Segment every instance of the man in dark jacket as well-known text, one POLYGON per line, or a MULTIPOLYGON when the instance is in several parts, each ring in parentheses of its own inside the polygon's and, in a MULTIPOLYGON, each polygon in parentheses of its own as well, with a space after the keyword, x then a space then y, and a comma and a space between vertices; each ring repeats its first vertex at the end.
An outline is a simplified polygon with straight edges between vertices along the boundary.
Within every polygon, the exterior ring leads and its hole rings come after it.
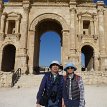
POLYGON ((59 72, 60 65, 58 61, 52 61, 52 63, 50 65, 50 69, 51 71, 46 73, 43 78, 40 85, 39 90, 37 94, 37 106, 43 105, 39 102, 41 102, 42 95, 44 90, 46 90, 47 95, 48 99, 48 101, 47 105, 44 106, 47 107, 62 107, 62 97, 63 83, 64 79, 63 81, 63 76, 59 75, 58 70, 59 72))
POLYGON ((77 69, 73 63, 69 63, 65 66, 64 70, 66 71, 66 76, 64 78, 63 94, 64 102, 66 107, 85 107, 85 103, 84 100, 85 102, 84 97, 84 87, 82 79, 83 78, 79 76, 74 73, 75 70, 76 72, 76 68, 77 69))

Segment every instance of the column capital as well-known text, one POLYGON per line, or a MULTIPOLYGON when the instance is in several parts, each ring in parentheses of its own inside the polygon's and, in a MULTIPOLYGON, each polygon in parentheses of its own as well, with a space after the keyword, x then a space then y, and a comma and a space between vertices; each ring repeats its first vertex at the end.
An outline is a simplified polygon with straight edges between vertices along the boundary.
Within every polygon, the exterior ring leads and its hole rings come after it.
POLYGON ((97 11, 99 15, 104 15, 104 9, 100 8, 97 10, 97 11))
POLYGON ((3 13, 1 17, 4 21, 7 16, 7 13, 3 13))
POLYGON ((26 12, 29 12, 30 8, 30 0, 23 0, 23 7, 26 12))
POLYGON ((71 11, 69 12, 76 13, 76 8, 74 7, 69 9, 71 11))

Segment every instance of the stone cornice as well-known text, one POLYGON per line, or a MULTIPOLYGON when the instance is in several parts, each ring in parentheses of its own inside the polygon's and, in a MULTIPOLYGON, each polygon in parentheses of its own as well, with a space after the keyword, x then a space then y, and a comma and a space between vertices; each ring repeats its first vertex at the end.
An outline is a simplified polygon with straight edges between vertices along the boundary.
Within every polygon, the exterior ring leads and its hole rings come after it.
POLYGON ((94 3, 81 3, 83 4, 78 4, 77 7, 90 7, 93 8, 91 7, 96 8, 96 4, 94 3))
POLYGON ((12 3, 14 2, 7 2, 9 3, 4 3, 4 6, 7 7, 17 7, 15 6, 21 7, 22 5, 22 3, 16 2, 12 3))
POLYGON ((70 5, 67 3, 47 3, 43 2, 45 3, 41 2, 36 2, 30 5, 35 6, 45 6, 50 7, 48 6, 53 6, 60 7, 58 6, 63 7, 68 7, 70 5))

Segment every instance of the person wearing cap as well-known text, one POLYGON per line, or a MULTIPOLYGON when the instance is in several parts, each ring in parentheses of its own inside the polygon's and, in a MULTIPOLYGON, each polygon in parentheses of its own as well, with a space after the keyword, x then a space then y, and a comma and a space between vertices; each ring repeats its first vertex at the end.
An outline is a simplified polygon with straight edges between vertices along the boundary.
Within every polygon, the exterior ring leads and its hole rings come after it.
POLYGON ((69 63, 67 63, 64 69, 65 72, 66 70, 66 76, 64 76, 64 80, 63 91, 63 95, 64 103, 65 107, 85 107, 84 92, 84 87, 82 79, 82 77, 81 77, 76 74, 75 73, 75 72, 77 69, 75 65, 71 62, 69 63))
POLYGON ((52 61, 49 67, 50 69, 50 71, 45 74, 41 82, 38 93, 37 94, 37 107, 41 107, 39 106, 43 104, 40 103, 40 99, 42 98, 43 91, 46 90, 48 101, 48 103, 44 106, 47 107, 62 107, 62 103, 63 89, 63 85, 64 79, 62 75, 58 75, 60 74, 58 73, 60 68, 60 65, 58 61, 52 61))

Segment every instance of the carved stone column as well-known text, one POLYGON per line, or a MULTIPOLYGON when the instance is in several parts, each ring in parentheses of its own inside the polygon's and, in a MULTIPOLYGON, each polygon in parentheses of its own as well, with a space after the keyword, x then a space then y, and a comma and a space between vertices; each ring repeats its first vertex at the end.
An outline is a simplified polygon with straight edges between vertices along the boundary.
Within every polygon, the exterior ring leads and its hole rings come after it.
POLYGON ((97 1, 98 11, 98 20, 99 24, 98 22, 99 30, 99 40, 100 50, 100 54, 101 66, 100 64, 101 68, 100 66, 101 70, 104 70, 106 65, 105 64, 105 60, 107 56, 106 55, 105 50, 106 52, 105 44, 105 40, 104 27, 104 2, 103 1, 99 1, 98 3, 97 1))
POLYGON ((40 38, 38 32, 39 31, 35 31, 35 36, 34 40, 35 38, 34 47, 34 57, 33 61, 34 59, 33 64, 34 68, 38 67, 39 65, 39 53, 40 49, 39 51, 40 47, 40 38))
POLYGON ((91 36, 94 35, 94 24, 93 20, 90 21, 91 29, 91 36))
POLYGON ((23 25, 22 31, 23 31, 21 39, 21 44, 22 44, 20 48, 20 54, 22 55, 18 55, 22 58, 20 58, 22 63, 23 63, 23 66, 21 66, 22 70, 22 73, 24 73, 28 71, 27 56, 28 58, 27 51, 27 46, 28 32, 28 28, 29 14, 30 4, 29 0, 23 0, 23 20, 22 18, 23 22, 22 21, 23 25))
POLYGON ((78 32, 80 36, 81 32, 81 16, 78 16, 78 20, 79 28, 78 27, 79 31, 80 32, 78 32))
POLYGON ((99 70, 99 56, 96 54, 94 54, 94 70, 97 71, 99 70))
POLYGON ((99 28, 99 38, 100 42, 99 40, 100 44, 100 51, 101 55, 104 55, 105 53, 105 41, 104 28, 104 18, 103 13, 104 15, 104 10, 102 9, 98 9, 98 14, 99 26, 98 24, 99 28))
POLYGON ((98 17, 94 16, 94 25, 95 31, 95 35, 98 35, 98 31, 97 33, 98 29, 97 26, 98 28, 97 22, 97 18, 98 17))
POLYGON ((62 56, 61 54, 62 58, 61 57, 62 60, 62 64, 64 64, 65 65, 68 61, 69 47, 68 49, 69 45, 68 47, 69 43, 68 44, 69 39, 69 30, 63 30, 62 33, 63 37, 62 41, 63 39, 62 43, 62 47, 63 45, 62 50, 62 56))
POLYGON ((5 12, 3 15, 2 13, 1 20, 1 29, 0 36, 0 40, 4 40, 5 28, 6 15, 5 12))
POLYGON ((21 16, 19 14, 18 17, 16 21, 16 26, 15 29, 16 27, 15 33, 19 33, 20 25, 21 16))
POLYGON ((80 14, 79 16, 78 14, 78 38, 79 42, 81 42, 83 31, 83 21, 80 14))
POLYGON ((29 73, 31 73, 32 75, 33 69, 33 65, 34 61, 33 63, 34 59, 34 56, 33 58, 34 54, 34 47, 35 41, 34 43, 35 35, 35 31, 29 31, 28 43, 29 45, 28 44, 28 48, 29 62, 28 61, 29 69, 29 73))
POLYGON ((0 0, 0 30, 1 28, 1 18, 3 10, 3 0, 0 0))
POLYGON ((76 46, 76 39, 75 41, 76 37, 76 29, 74 28, 76 28, 75 24, 76 20, 75 13, 76 15, 76 9, 74 8, 70 8, 70 33, 71 31, 70 40, 71 44, 70 45, 70 49, 71 53, 70 51, 71 54, 75 54, 76 46))
POLYGON ((5 34, 8 34, 9 24, 9 20, 6 20, 5 32, 5 34))

